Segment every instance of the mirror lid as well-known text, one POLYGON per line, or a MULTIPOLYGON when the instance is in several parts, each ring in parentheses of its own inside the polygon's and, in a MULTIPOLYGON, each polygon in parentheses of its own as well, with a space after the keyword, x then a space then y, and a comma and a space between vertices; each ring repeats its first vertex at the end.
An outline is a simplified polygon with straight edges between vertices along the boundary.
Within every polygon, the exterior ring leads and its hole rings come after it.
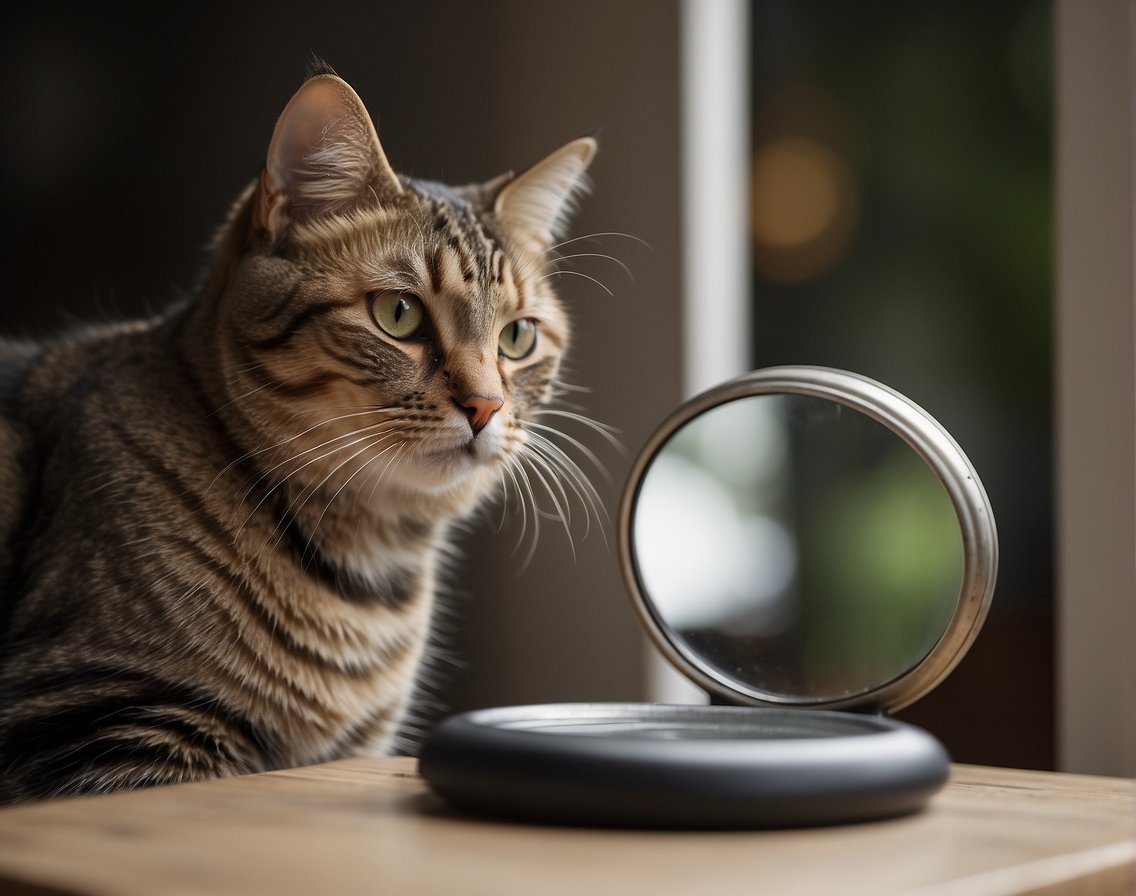
POLYGON ((704 392, 687 401, 662 423, 636 458, 623 493, 619 516, 619 551, 623 577, 641 621, 656 646, 679 672, 712 695, 731 703, 825 709, 860 709, 887 713, 906 707, 936 687, 958 664, 979 633, 993 596, 998 562, 998 543, 991 504, 974 467, 954 439, 931 415, 897 391, 863 375, 826 367, 782 366, 755 370, 704 392), (887 427, 913 449, 937 477, 947 493, 958 521, 962 550, 962 577, 957 602, 942 635, 922 660, 898 676, 856 693, 831 699, 800 699, 762 692, 726 681, 674 644, 670 628, 661 621, 643 587, 632 540, 636 504, 646 473, 658 453, 678 430, 706 411, 744 397, 777 394, 800 395, 826 399, 857 411, 887 427))

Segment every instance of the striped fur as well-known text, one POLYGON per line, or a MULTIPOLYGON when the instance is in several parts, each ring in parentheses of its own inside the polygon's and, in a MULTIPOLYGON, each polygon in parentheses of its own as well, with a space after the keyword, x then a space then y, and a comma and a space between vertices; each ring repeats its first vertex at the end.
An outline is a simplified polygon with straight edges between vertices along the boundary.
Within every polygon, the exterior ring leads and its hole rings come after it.
POLYGON ((393 749, 424 662, 438 574, 452 528, 510 481, 522 485, 519 462, 533 436, 529 423, 552 396, 569 336, 566 315, 548 283, 548 251, 595 148, 589 139, 574 141, 522 175, 457 189, 394 175, 359 98, 336 75, 325 71, 307 80, 279 119, 262 177, 241 196, 220 235, 200 295, 149 320, 88 328, 39 345, 0 341, 0 802, 111 790, 258 771, 393 749), (376 323, 370 303, 383 293, 416 296, 427 315, 422 331, 395 339, 376 323), (516 320, 536 321, 538 339, 531 355, 514 361, 498 350, 498 335, 516 320))

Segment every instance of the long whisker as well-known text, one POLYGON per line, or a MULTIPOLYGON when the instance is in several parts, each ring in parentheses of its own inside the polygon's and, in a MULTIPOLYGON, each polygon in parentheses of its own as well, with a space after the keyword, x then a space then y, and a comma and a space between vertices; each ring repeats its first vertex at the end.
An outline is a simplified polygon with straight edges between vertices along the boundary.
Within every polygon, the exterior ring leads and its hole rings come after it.
MULTIPOLYGON (((398 460, 405 452, 407 447, 405 443, 397 442, 395 444, 383 449, 373 458, 369 459, 362 465, 363 469, 378 460, 389 451, 393 450, 393 454, 389 457, 383 467, 374 477, 365 503, 372 506, 375 493, 384 478, 394 462, 398 460)), ((359 534, 364 523, 364 515, 359 513, 356 528, 356 534, 359 534)), ((356 506, 364 502, 361 489, 356 491, 355 498, 356 506)))
MULTIPOLYGON (((552 434, 566 441, 584 455, 604 477, 607 482, 611 481, 609 472, 593 451, 580 441, 558 429, 530 420, 527 424, 531 435, 536 437, 540 434, 531 431, 538 430, 552 434)), ((558 447, 549 442, 550 446, 560 451, 558 447)))
POLYGON ((579 466, 558 446, 546 440, 534 440, 531 447, 545 455, 546 461, 558 470, 585 510, 585 525, 584 538, 590 532, 592 520, 594 517, 606 546, 608 542, 607 529, 612 523, 606 507, 597 490, 579 466))
MULTIPOLYGON (((352 418, 380 412, 390 409, 377 407, 340 415, 319 421, 300 432, 281 440, 274 444, 247 452, 223 467, 211 483, 209 489, 213 487, 221 477, 235 466, 261 454, 280 448, 299 439, 321 427, 352 418)), ((324 444, 328 444, 334 440, 330 440, 316 447, 317 449, 324 444)))
MULTIPOLYGON (((241 532, 268 498, 274 492, 289 479, 310 466, 323 460, 341 450, 347 450, 367 438, 384 437, 395 431, 394 426, 377 434, 370 434, 347 444, 334 447, 320 455, 312 458, 280 479, 263 495, 258 503, 254 506, 237 531, 241 532)), ((327 445, 357 436, 364 430, 358 430, 353 432, 335 437, 314 448, 308 449, 291 458, 276 465, 272 471, 287 463, 291 463, 303 456, 318 450, 327 445)), ((372 429, 383 425, 390 421, 383 421, 363 429, 372 429)), ((245 493, 246 497, 255 486, 255 482, 245 493)), ((258 481, 262 480, 269 473, 265 472, 258 481)))
MULTIPOLYGON (((293 463, 306 455, 320 450, 337 442, 350 440, 362 434, 386 425, 393 425, 392 421, 384 419, 377 422, 348 432, 335 435, 315 445, 305 449, 277 463, 263 471, 262 475, 250 485, 250 489, 245 494, 247 495, 251 489, 280 468, 293 463)), ((296 440, 312 430, 310 429, 298 435, 285 440, 273 447, 280 447, 296 440)), ((338 449, 333 448, 332 452, 338 449)))
POLYGON ((596 278, 581 272, 568 269, 556 269, 544 275, 539 279, 542 281, 555 276, 562 276, 566 275, 577 276, 590 281, 598 286, 610 296, 614 298, 614 292, 596 278))
POLYGON ((554 261, 558 263, 574 259, 585 258, 601 258, 612 262, 622 269, 629 279, 634 281, 634 276, 628 265, 613 256, 602 253, 576 253, 570 255, 558 256, 554 261))
POLYGON ((521 520, 520 531, 512 549, 513 555, 518 551, 528 529, 527 509, 524 502, 522 488, 513 469, 516 463, 515 457, 510 456, 505 458, 499 471, 501 476, 503 491, 503 499, 501 509, 501 515, 498 521, 496 530, 499 534, 504 531, 510 510, 510 505, 514 502, 519 505, 521 520))
POLYGON ((554 389, 587 394, 591 394, 594 390, 590 387, 567 382, 562 379, 558 379, 554 384, 554 389))
POLYGON ((600 495, 579 465, 562 449, 548 439, 536 433, 531 433, 532 442, 531 447, 544 455, 548 463, 552 464, 563 474, 569 485, 584 506, 586 512, 590 509, 598 520, 603 519, 610 521, 600 495))
MULTIPOLYGON (((494 531, 499 535, 504 531, 508 517, 510 504, 514 501, 520 503, 519 498, 515 493, 519 488, 512 476, 509 466, 511 458, 507 456, 503 461, 498 469, 501 491, 500 513, 493 526, 494 531)), ((522 503, 521 510, 523 515, 525 509, 522 503)), ((522 533, 524 529, 524 522, 522 518, 522 533)))
MULTIPOLYGON (((350 456, 338 461, 330 471, 317 483, 309 485, 302 489, 297 498, 289 503, 289 513, 294 517, 299 514, 310 499, 321 490, 336 475, 357 457, 381 444, 384 439, 391 435, 390 430, 358 440, 347 447, 347 449, 364 441, 364 446, 350 456)), ((284 521, 280 520, 268 538, 274 548, 286 534, 283 528, 284 521)), ((310 547, 316 530, 319 522, 312 528, 305 549, 310 547)), ((327 509, 326 505, 319 518, 320 522, 327 509)))
MULTIPOLYGON (((527 496, 529 503, 533 510, 532 518, 533 522, 533 534, 529 549, 522 562, 521 569, 527 568, 533 557, 539 540, 540 528, 540 515, 538 511, 537 502, 528 471, 518 459, 511 459, 510 467, 517 475, 522 488, 520 494, 521 499, 527 496)), ((523 531, 521 538, 518 542, 518 548, 523 538, 523 531)), ((515 477, 514 481, 518 481, 515 477)))
MULTIPOLYGON (((531 463, 527 468, 527 472, 531 472, 541 483, 552 501, 557 515, 569 537, 569 543, 574 561, 576 558, 575 546, 571 534, 570 519, 564 507, 558 499, 556 492, 542 472, 540 463, 531 463)), ((530 454, 531 461, 540 455, 530 454)))
POLYGON ((556 408, 542 408, 533 414, 537 417, 550 416, 564 418, 584 426, 594 431, 604 438, 622 454, 626 452, 626 448, 617 437, 619 430, 606 424, 600 423, 584 415, 570 411, 556 408))
MULTIPOLYGON (((392 450, 397 450, 400 446, 396 443, 382 448, 377 454, 369 458, 354 471, 346 479, 329 498, 316 521, 312 526, 307 545, 310 547, 311 543, 323 520, 332 504, 356 476, 376 460, 392 450)), ((386 435, 381 435, 373 442, 366 445, 341 464, 320 483, 321 488, 334 474, 356 458, 379 445, 386 435)))
MULTIPOLYGON (((586 538, 591 529, 592 521, 592 512, 589 508, 589 500, 574 481, 572 476, 548 459, 535 445, 531 444, 527 446, 528 452, 528 461, 536 467, 543 468, 557 484, 563 493, 562 479, 567 480, 568 486, 584 508, 584 524, 582 537, 586 538)), ((560 517, 561 521, 569 537, 570 545, 573 542, 570 517, 560 517)), ((565 507, 569 502, 565 496, 565 507)))
POLYGON ((653 251, 653 247, 646 241, 640 238, 630 234, 622 232, 595 232, 563 240, 552 245, 547 251, 553 252, 567 245, 583 241, 589 241, 604 237, 618 237, 628 239, 638 243, 649 250, 653 251))
POLYGON ((223 410, 260 392, 267 389, 274 389, 276 385, 269 383, 263 383, 241 394, 232 397, 218 406, 210 412, 208 416, 215 416, 223 410))
POLYGON ((558 514, 566 529, 571 529, 571 503, 566 489, 560 475, 561 471, 555 468, 537 447, 533 440, 526 447, 527 458, 534 466, 534 471, 546 486, 557 510, 558 514), (547 481, 541 474, 541 470, 549 476, 547 481), (555 491, 549 486, 548 480, 550 480, 555 491), (557 501, 557 493, 561 499, 557 501))
MULTIPOLYGON (((383 478, 384 478, 394 462, 398 460, 407 450, 407 445, 404 443, 398 443, 395 447, 395 452, 385 465, 373 482, 368 497, 368 501, 373 500, 376 491, 383 478)), ((385 453, 386 449, 382 452, 385 453)))

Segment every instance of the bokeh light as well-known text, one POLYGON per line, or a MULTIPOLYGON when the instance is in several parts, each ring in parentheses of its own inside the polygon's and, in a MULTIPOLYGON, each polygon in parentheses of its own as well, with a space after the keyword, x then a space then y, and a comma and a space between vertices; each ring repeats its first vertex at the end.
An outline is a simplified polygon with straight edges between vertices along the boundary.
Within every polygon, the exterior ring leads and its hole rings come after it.
POLYGON ((800 282, 822 276, 845 255, 854 234, 859 205, 858 189, 850 167, 833 149, 809 137, 790 136, 774 139, 757 147, 753 156, 751 174, 751 221, 754 244, 754 264, 761 275, 780 282, 800 282))

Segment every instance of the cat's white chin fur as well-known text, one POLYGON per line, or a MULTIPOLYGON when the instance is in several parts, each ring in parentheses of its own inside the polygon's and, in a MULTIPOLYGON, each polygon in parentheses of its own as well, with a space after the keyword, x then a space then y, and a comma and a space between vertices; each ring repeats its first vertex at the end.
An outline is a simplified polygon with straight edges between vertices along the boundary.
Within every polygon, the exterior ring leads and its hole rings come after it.
POLYGON ((467 425, 463 420, 461 429, 441 434, 428 447, 408 455, 400 464, 398 473, 400 486, 430 492, 446 491, 455 487, 464 487, 471 478, 490 478, 497 482, 497 470, 506 455, 504 429, 496 420, 492 420, 476 437, 471 436, 467 425))

